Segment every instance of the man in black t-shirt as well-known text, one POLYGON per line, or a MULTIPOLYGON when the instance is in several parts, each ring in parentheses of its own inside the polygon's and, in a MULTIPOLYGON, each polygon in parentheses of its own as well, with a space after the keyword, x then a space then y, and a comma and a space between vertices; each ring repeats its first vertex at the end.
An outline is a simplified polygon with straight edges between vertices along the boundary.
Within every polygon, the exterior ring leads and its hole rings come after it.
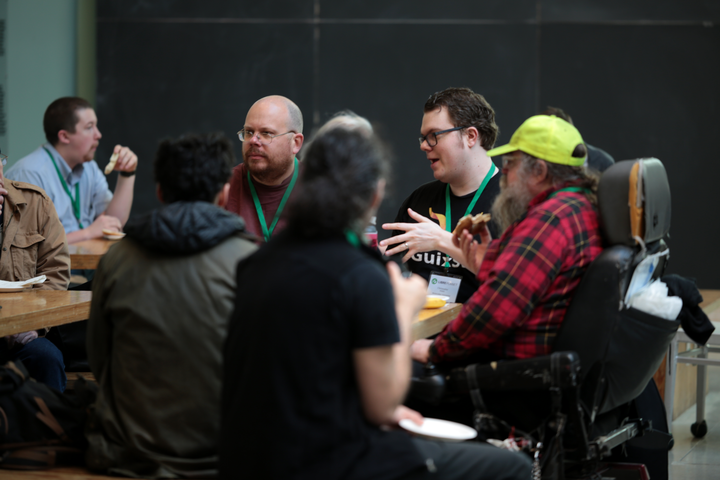
MULTIPOLYGON (((436 180, 418 188, 403 203, 394 222, 382 225, 384 229, 393 231, 393 237, 380 242, 380 248, 387 248, 386 255, 402 254, 411 271, 420 275, 430 283, 428 292, 450 296, 450 301, 465 302, 479 286, 473 273, 462 266, 463 259, 461 250, 452 243, 452 231, 460 218, 468 214, 476 214, 490 211, 493 202, 499 191, 499 171, 486 152, 493 147, 498 134, 494 111, 483 96, 467 88, 449 88, 431 96, 426 103, 421 127, 420 148, 425 152, 436 180)), ((492 223, 480 238, 484 242, 488 241, 495 232, 492 223)))

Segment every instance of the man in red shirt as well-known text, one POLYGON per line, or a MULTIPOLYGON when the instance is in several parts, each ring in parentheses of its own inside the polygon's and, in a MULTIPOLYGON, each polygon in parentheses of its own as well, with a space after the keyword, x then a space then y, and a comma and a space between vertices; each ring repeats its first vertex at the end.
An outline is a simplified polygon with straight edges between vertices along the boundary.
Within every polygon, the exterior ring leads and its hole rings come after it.
POLYGON ((460 314, 433 340, 418 340, 411 347, 412 358, 422 363, 471 362, 504 358, 528 358, 551 353, 555 337, 582 276, 589 265, 602 250, 596 201, 597 178, 588 174, 584 167, 587 150, 580 134, 571 124, 554 116, 539 115, 526 120, 513 135, 509 144, 489 151, 490 156, 503 155, 502 165, 501 192, 493 204, 492 214, 503 232, 500 238, 490 242, 490 233, 485 229, 482 245, 477 244, 467 232, 460 238, 469 268, 476 273, 481 286, 464 305, 460 314))
POLYGON ((238 133, 238 137, 243 143, 243 163, 234 168, 230 184, 230 191, 226 209, 243 217, 247 231, 267 242, 272 235, 284 227, 284 221, 280 218, 295 185, 298 174, 298 161, 296 156, 303 144, 303 118, 300 110, 295 103, 282 96, 267 96, 255 102, 248 112, 243 128, 238 133))

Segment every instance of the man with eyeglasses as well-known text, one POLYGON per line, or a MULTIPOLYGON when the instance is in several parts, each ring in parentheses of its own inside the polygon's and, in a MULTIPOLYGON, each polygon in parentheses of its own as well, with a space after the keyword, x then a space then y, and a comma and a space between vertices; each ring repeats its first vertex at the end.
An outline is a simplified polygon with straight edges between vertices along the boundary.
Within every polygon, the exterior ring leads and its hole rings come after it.
MULTIPOLYGON (((498 134, 494 111, 484 97, 467 88, 449 88, 431 95, 425 104, 420 137, 420 148, 425 153, 436 180, 418 188, 403 203, 394 222, 382 225, 384 229, 393 231, 393 237, 380 242, 380 248, 387 247, 386 255, 401 255, 411 271, 420 275, 429 282, 428 292, 448 296, 450 301, 464 303, 479 286, 474 274, 462 266, 462 251, 452 243, 452 231, 460 218, 466 215, 488 212, 499 190, 498 170, 486 152, 493 147, 498 134)), ((491 234, 486 230, 483 235, 488 242, 491 234)))
POLYGON ((243 162, 234 168, 230 184, 230 191, 226 209, 239 215, 245 220, 246 230, 266 242, 286 225, 282 215, 291 196, 297 180, 299 169, 298 161, 296 156, 303 144, 303 116, 298 106, 286 97, 274 95, 259 99, 248 111, 243 129, 237 133, 242 144, 243 162))
POLYGON ((138 160, 136 155, 127 147, 116 145, 112 152, 119 155, 113 170, 119 173, 114 193, 109 189, 107 179, 93 159, 101 136, 96 115, 90 103, 80 97, 63 97, 52 102, 46 110, 43 120, 44 131, 48 142, 20 160, 8 170, 7 175, 13 179, 39 186, 51 197, 67 235, 67 240, 69 244, 103 236, 103 229, 120 231, 128 219, 132 205, 135 176, 138 160))
MULTIPOLYGON (((40 187, 26 183, 3 178, 3 168, 8 158, 0 153, 0 244, 0 279, 7 281, 20 281, 43 275, 47 277, 45 283, 37 284, 32 288, 47 290, 66 290, 70 280, 70 261, 65 232, 51 200, 40 187)), ((61 391, 65 390, 66 380, 63 356, 57 347, 47 339, 39 336, 36 330, 7 336, 0 340, 0 364, 10 360, 21 360, 33 378, 61 391)))
MULTIPOLYGON (((415 375, 422 375, 422 365, 429 362, 442 367, 461 367, 476 363, 488 363, 504 358, 527 359, 551 353, 554 341, 576 289, 590 264, 601 252, 602 246, 596 202, 597 177, 588 174, 584 166, 587 150, 580 134, 572 125, 554 116, 538 115, 526 120, 513 135, 508 144, 489 151, 489 155, 502 156, 501 191, 490 210, 502 233, 499 238, 480 246, 467 231, 460 238, 465 265, 477 275, 480 285, 456 318, 446 325, 436 338, 416 340, 410 347, 415 375)), ((448 402, 432 405, 420 398, 412 398, 405 404, 426 416, 468 422, 475 407, 468 395, 453 403, 448 402)), ((511 424, 527 420, 526 415, 534 416, 547 405, 542 397, 527 403, 523 409, 509 408, 508 396, 496 392, 483 396, 483 401, 494 414, 511 424)))
POLYGON ((412 358, 421 363, 446 364, 450 362, 472 363, 507 358, 530 358, 551 353, 553 343, 576 288, 590 264, 603 251, 596 205, 597 177, 588 173, 584 166, 587 155, 587 149, 579 132, 569 123, 554 116, 538 115, 526 120, 514 134, 508 144, 489 151, 489 155, 503 155, 502 165, 501 192, 490 211, 504 233, 487 245, 478 245, 467 232, 460 238, 467 267, 477 274, 481 285, 465 305, 458 317, 448 324, 434 340, 418 340, 411 347, 412 358))

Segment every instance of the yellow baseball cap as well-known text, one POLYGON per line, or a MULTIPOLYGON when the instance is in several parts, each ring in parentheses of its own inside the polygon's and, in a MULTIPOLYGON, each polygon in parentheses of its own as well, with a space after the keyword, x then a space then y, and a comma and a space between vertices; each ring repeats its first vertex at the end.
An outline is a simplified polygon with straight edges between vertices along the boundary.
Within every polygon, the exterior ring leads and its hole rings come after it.
POLYGON ((543 160, 559 164, 573 166, 580 166, 585 163, 586 157, 579 158, 571 156, 576 147, 584 142, 578 130, 568 122, 555 116, 539 115, 528 118, 512 135, 509 144, 492 149, 486 153, 492 157, 519 150, 543 160))

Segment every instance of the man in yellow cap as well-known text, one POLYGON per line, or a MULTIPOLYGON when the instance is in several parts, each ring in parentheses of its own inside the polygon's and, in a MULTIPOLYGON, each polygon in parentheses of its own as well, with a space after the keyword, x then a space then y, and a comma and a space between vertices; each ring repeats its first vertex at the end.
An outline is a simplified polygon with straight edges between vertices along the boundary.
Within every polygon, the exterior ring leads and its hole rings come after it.
POLYGON ((527 119, 513 135, 509 144, 488 151, 489 156, 503 155, 502 164, 501 192, 493 203, 492 214, 503 232, 499 239, 479 246, 466 231, 460 242, 469 268, 476 273, 481 286, 464 305, 460 314, 433 340, 417 340, 411 348, 413 359, 424 364, 429 360, 437 364, 454 361, 465 363, 504 358, 528 358, 551 353, 554 339, 582 275, 602 250, 596 203, 597 177, 589 176, 583 165, 587 151, 580 133, 569 123, 555 116, 538 115, 527 119))

